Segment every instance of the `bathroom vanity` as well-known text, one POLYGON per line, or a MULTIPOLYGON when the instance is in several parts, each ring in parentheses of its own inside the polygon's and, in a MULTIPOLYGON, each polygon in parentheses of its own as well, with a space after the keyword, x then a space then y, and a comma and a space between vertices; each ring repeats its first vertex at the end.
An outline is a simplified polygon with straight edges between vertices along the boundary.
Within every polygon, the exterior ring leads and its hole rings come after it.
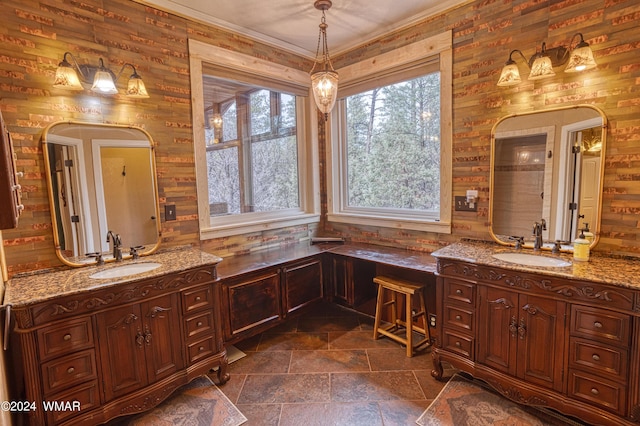
POLYGON ((8 283, 5 302, 10 305, 14 321, 10 352, 14 355, 10 362, 19 398, 25 403, 23 413, 32 425, 100 424, 118 416, 138 413, 156 406, 179 387, 215 368, 220 385, 228 381, 226 352, 223 343, 219 296, 220 291, 215 268, 222 258, 189 248, 160 253, 135 261, 130 260, 106 265, 15 277, 8 283), (60 403, 63 409, 45 410, 46 404, 60 403))
POLYGON ((432 253, 437 259, 436 300, 443 302, 438 305, 438 337, 432 353, 434 364, 433 377, 443 378, 443 361, 484 381, 505 396, 520 403, 551 408, 593 424, 637 424, 640 419, 640 287, 636 278, 640 272, 640 262, 595 256, 590 262, 572 262, 570 255, 556 255, 528 252, 519 261, 511 262, 497 259, 494 255, 501 253, 518 253, 512 249, 490 243, 463 242, 454 244, 432 253), (568 262, 570 266, 528 266, 523 264, 536 257, 551 259, 550 264, 568 262))

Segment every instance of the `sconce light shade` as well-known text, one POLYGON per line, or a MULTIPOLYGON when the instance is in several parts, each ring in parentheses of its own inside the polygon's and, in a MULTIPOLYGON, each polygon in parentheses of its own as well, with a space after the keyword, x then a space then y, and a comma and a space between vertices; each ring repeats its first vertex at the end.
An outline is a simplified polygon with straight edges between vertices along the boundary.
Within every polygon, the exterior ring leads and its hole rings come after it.
POLYGON ((66 89, 69 90, 83 90, 80 80, 76 71, 72 68, 70 64, 64 65, 63 61, 57 68, 55 77, 53 87, 66 89))
POLYGON ((503 67, 497 86, 504 87, 510 86, 518 84, 522 81, 517 65, 514 61, 510 61, 503 67))
POLYGON ((147 91, 144 83, 142 79, 139 75, 135 74, 130 77, 127 85, 126 96, 132 98, 149 98, 149 95, 147 91))
POLYGON ((104 70, 98 70, 95 74, 92 87, 91 88, 92 91, 104 94, 116 94, 117 90, 115 84, 111 75, 108 71, 104 70))
POLYGON ((319 110, 326 115, 331 111, 335 104, 337 96, 338 82, 338 74, 334 71, 318 71, 311 75, 312 88, 315 102, 319 110))
POLYGON ((578 72, 594 68, 598 65, 597 64, 594 59, 592 50, 586 42, 582 41, 571 53, 567 67, 565 68, 565 72, 578 72))
POLYGON ((551 59, 547 56, 540 56, 535 59, 531 67, 531 71, 528 80, 537 80, 553 76, 556 74, 553 70, 551 59))

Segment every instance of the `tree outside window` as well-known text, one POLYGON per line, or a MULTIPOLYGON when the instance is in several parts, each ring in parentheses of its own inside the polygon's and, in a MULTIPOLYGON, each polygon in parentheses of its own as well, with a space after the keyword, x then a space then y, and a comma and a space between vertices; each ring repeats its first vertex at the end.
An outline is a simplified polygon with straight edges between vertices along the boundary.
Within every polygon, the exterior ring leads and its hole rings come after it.
POLYGON ((346 132, 347 194, 346 198, 347 208, 409 210, 438 213, 440 207, 440 72, 435 72, 411 80, 380 87, 345 98, 346 132))

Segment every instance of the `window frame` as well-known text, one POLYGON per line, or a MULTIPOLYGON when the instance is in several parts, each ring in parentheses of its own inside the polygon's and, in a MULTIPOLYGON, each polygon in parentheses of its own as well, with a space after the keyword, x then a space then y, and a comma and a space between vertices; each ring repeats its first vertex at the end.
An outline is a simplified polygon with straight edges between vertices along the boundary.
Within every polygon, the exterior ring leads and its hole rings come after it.
POLYGON ((395 209, 356 208, 347 206, 348 189, 347 184, 345 99, 339 99, 330 116, 332 122, 330 135, 328 135, 327 152, 328 221, 349 224, 426 231, 451 234, 452 181, 452 34, 450 30, 442 33, 353 64, 337 70, 343 85, 374 78, 394 70, 402 70, 403 66, 410 68, 417 62, 438 56, 440 76, 440 201, 439 220, 426 217, 418 211, 395 209))
POLYGON ((320 216, 318 138, 318 122, 313 100, 308 73, 282 65, 191 39, 188 39, 191 88, 194 159, 196 170, 196 177, 198 216, 201 240, 210 239, 320 222, 320 216), (208 63, 239 70, 257 78, 265 76, 272 79, 294 84, 306 88, 307 96, 298 98, 300 102, 296 102, 296 113, 298 117, 298 167, 300 208, 262 212, 256 212, 225 216, 211 216, 209 204, 206 152, 205 123, 205 108, 203 98, 203 66, 208 63))

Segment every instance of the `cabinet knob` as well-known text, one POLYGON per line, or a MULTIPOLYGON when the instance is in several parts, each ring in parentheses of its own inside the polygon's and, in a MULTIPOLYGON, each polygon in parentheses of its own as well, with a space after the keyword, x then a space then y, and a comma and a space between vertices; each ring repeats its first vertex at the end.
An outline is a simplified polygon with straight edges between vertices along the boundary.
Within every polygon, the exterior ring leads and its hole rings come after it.
POLYGON ((597 354, 593 354, 592 357, 593 360, 598 361, 600 360, 600 356, 597 354))
POLYGON ((595 323, 594 321, 594 327, 597 328, 602 328, 603 326, 601 322, 596 321, 595 323))
POLYGON ((455 318, 456 320, 460 321, 461 320, 461 316, 460 315, 456 315, 455 318))
POLYGON ((598 395, 599 393, 599 392, 596 388, 592 388, 591 391, 592 394, 594 395, 598 395))
POLYGON ((72 337, 71 334, 66 334, 63 336, 63 340, 65 341, 69 341, 71 338, 72 337))
POLYGON ((198 327, 201 327, 203 325, 202 321, 198 321, 197 324, 198 327))
POLYGON ((204 349, 204 346, 200 346, 198 350, 201 352, 204 351, 205 347, 204 349))
POLYGON ((462 290, 460 289, 456 289, 455 293, 457 294, 455 295, 460 295, 462 294, 462 290))
POLYGON ((201 296, 197 296, 195 299, 196 303, 197 302, 201 301, 201 296))
POLYGON ((67 369, 67 373, 69 374, 73 374, 75 372, 75 368, 74 367, 70 367, 67 369))
POLYGON ((460 341, 456 341, 455 344, 456 347, 461 347, 461 343, 460 341))

